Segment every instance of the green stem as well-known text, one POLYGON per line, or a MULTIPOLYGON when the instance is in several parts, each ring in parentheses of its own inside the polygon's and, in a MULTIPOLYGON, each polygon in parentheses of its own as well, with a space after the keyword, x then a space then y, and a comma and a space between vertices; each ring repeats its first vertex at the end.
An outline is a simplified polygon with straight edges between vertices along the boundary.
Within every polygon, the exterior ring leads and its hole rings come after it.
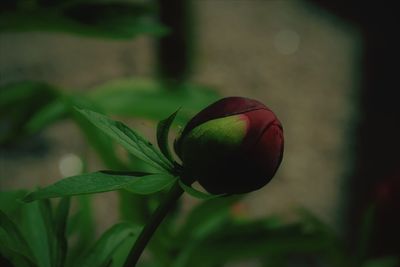
POLYGON ((127 259, 123 267, 132 267, 136 265, 141 255, 152 236, 157 229, 160 224, 177 201, 184 192, 177 181, 172 187, 168 193, 165 200, 162 202, 143 229, 138 238, 133 246, 127 259))

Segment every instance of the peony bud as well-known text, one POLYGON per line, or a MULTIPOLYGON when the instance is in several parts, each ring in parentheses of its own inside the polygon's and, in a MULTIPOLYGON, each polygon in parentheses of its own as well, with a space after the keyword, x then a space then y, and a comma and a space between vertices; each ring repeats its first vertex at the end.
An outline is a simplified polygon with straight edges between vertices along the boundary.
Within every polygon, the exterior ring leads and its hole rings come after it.
POLYGON ((208 192, 216 194, 237 194, 250 192, 259 189, 268 183, 276 172, 282 160, 283 150, 283 130, 280 122, 272 111, 258 101, 241 97, 229 97, 220 100, 207 107, 190 120, 175 144, 175 151, 182 160, 184 176, 191 180, 197 180, 208 192))

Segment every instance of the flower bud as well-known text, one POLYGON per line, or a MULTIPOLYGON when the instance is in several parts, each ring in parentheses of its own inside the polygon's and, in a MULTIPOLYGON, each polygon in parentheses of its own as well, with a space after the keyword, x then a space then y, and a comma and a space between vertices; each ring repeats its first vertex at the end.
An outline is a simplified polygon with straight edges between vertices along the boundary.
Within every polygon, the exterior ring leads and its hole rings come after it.
POLYGON ((197 180, 204 189, 213 194, 237 194, 251 192, 264 186, 272 179, 282 160, 283 150, 283 130, 281 124, 274 113, 264 105, 258 101, 241 97, 229 97, 220 100, 207 107, 190 120, 175 143, 175 150, 183 163, 183 175, 190 180, 197 180))

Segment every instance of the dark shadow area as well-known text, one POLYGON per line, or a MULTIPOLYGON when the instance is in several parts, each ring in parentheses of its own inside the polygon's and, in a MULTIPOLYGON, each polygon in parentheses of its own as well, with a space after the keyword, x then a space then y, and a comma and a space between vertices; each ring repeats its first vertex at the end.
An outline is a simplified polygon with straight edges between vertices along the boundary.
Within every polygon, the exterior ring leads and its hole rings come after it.
POLYGON ((357 2, 316 0, 313 2, 358 26, 361 31, 364 43, 362 78, 361 84, 360 119, 357 132, 354 173, 351 177, 348 204, 348 235, 351 240, 356 241, 362 214, 370 203, 376 203, 377 212, 370 251, 371 255, 378 256, 399 251, 400 217, 399 213, 400 207, 399 197, 400 193, 400 158, 399 154, 400 146, 400 115, 398 73, 400 39, 398 35, 399 16, 395 3, 391 2, 378 3, 374 1, 357 2))

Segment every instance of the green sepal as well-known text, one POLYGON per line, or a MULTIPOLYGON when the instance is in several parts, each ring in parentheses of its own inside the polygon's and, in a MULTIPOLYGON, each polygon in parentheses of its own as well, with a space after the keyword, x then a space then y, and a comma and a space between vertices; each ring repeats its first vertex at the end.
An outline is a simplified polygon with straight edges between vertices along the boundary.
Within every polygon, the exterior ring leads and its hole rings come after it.
POLYGON ((184 191, 190 195, 196 198, 207 200, 217 198, 225 195, 226 194, 222 194, 216 195, 203 192, 200 191, 192 187, 187 185, 181 180, 178 180, 179 184, 184 191))
POLYGON ((160 149, 163 154, 172 162, 174 162, 174 159, 170 151, 168 143, 168 140, 170 128, 174 120, 180 109, 180 108, 172 114, 167 118, 163 120, 160 121, 157 126, 157 142, 160 149))

